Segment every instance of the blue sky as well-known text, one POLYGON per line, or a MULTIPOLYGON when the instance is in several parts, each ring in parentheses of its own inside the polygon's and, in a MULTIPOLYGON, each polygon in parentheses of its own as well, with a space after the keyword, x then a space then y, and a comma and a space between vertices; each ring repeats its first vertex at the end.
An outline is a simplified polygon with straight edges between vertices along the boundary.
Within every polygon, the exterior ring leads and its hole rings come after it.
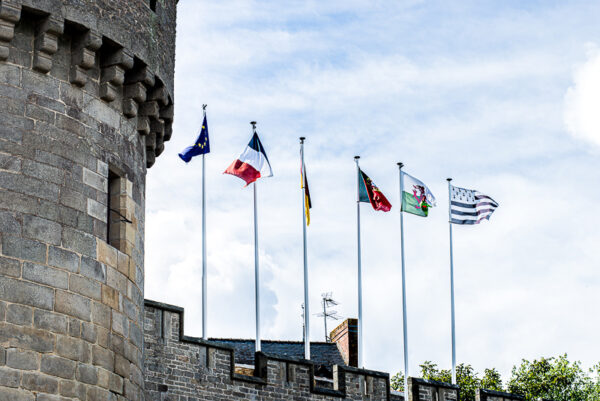
MULTIPOLYGON (((301 339, 302 261, 298 136, 307 136, 305 155, 313 200, 312 223, 308 230, 311 312, 318 312, 320 293, 332 291, 342 317, 356 317, 355 173, 353 155, 361 154, 361 165, 395 207, 388 213, 375 212, 363 204, 363 237, 365 364, 370 369, 398 372, 402 367, 402 329, 399 248, 397 161, 405 162, 406 170, 429 185, 439 201, 427 219, 407 215, 405 221, 410 372, 415 374, 419 363, 429 359, 446 368, 450 366, 450 329, 446 176, 452 176, 456 185, 486 192, 501 204, 489 223, 455 229, 455 247, 458 361, 472 363, 477 370, 495 366, 505 375, 522 359, 566 353, 588 366, 598 361, 596 338, 600 325, 593 312, 600 299, 599 215, 592 210, 600 198, 598 161, 600 138, 600 34, 597 29, 600 2, 374 1, 179 1, 178 10, 174 136, 148 175, 146 242, 146 297, 185 306, 188 335, 201 335, 200 166, 198 159, 185 166, 176 154, 194 140, 201 122, 201 104, 207 103, 212 154, 207 157, 208 256, 209 276, 209 337, 254 337, 252 195, 239 179, 221 173, 239 155, 251 136, 249 121, 255 120, 276 176, 258 182, 264 331, 268 339, 301 339)), ((322 320, 312 315, 312 339, 323 339, 322 320)))

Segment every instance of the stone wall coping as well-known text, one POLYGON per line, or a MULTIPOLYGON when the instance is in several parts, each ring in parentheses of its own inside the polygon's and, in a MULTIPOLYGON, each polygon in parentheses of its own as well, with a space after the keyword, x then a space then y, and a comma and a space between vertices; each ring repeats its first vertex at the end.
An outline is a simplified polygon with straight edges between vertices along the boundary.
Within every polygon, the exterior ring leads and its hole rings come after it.
MULTIPOLYGON (((477 392, 482 395, 490 396, 507 398, 515 400, 525 400, 525 397, 517 394, 510 393, 484 389, 477 389, 477 392)), ((545 400, 548 401, 550 400, 545 400)))
POLYGON ((184 327, 184 308, 160 302, 144 299, 144 306, 179 314, 179 337, 181 342, 186 342, 226 351, 230 353, 231 357, 230 373, 232 380, 238 380, 263 385, 267 385, 267 366, 269 361, 274 361, 294 364, 304 366, 308 368, 310 379, 310 390, 312 393, 342 398, 346 398, 345 377, 346 373, 381 379, 386 379, 387 396, 385 400, 389 401, 391 388, 388 373, 346 366, 334 365, 334 376, 337 375, 340 390, 336 390, 325 388, 315 386, 315 363, 309 360, 256 352, 255 357, 255 367, 254 376, 248 376, 235 373, 235 353, 234 348, 226 345, 216 343, 196 337, 191 337, 183 335, 184 327))
POLYGON ((457 390, 461 390, 459 386, 454 384, 448 383, 433 380, 411 377, 409 377, 408 381, 409 379, 413 383, 432 386, 451 389, 457 390))

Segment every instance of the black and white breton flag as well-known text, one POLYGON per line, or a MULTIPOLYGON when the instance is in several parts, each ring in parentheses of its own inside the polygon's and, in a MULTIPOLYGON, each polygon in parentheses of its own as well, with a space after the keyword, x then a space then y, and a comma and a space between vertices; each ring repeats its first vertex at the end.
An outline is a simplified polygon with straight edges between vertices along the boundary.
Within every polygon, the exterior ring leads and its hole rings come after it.
POLYGON ((451 186, 451 223, 458 224, 478 224, 485 219, 489 220, 491 215, 499 205, 492 198, 477 191, 451 186))

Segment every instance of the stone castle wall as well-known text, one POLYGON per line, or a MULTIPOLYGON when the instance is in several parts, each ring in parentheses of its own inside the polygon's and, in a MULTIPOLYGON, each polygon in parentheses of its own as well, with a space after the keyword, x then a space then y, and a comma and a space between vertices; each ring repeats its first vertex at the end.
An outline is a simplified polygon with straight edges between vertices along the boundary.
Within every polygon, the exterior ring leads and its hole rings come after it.
POLYGON ((0 11, 0 400, 29 401, 118 401, 143 399, 143 322, 145 173, 170 137, 173 114, 173 72, 176 0, 41 0, 1 1, 0 11))
POLYGON ((389 374, 335 365, 333 383, 329 386, 317 385, 314 374, 314 365, 307 361, 257 353, 254 375, 250 376, 236 373, 233 348, 185 336, 183 332, 183 309, 146 300, 144 328, 145 342, 145 372, 146 401, 199 401, 260 400, 264 401, 295 400, 299 401, 320 400, 390 400, 389 374))

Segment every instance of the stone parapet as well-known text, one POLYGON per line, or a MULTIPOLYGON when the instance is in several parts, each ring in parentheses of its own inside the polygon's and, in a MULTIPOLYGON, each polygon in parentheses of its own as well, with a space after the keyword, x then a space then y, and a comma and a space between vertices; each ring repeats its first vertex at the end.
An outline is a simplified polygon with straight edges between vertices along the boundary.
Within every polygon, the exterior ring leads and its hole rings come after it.
POLYGON ((344 400, 390 400, 389 374, 344 366, 334 366, 334 377, 332 386, 320 385, 315 375, 315 365, 309 361, 265 354, 260 352, 255 354, 255 366, 253 375, 249 376, 237 373, 235 367, 235 354, 233 348, 192 337, 185 336, 183 329, 183 309, 178 307, 145 300, 144 334, 145 338, 145 384, 147 401, 160 401, 168 399, 219 400, 276 400, 293 399, 298 401, 339 399, 344 400))
POLYGON ((435 381, 409 377, 408 380, 408 397, 410 401, 455 401, 459 400, 459 387, 452 384, 435 381))

